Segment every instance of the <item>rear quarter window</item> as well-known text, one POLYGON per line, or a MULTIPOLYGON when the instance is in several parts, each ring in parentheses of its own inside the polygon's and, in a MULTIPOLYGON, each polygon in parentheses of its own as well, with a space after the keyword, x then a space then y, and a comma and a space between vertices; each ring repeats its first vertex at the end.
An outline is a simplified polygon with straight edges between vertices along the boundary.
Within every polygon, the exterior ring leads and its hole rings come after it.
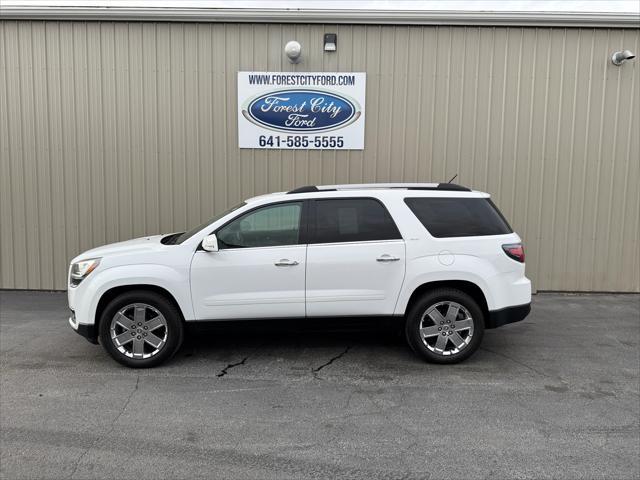
POLYGON ((439 238, 446 237, 456 237, 500 235, 512 233, 513 231, 505 219, 490 199, 486 198, 462 198, 423 197, 419 198, 405 198, 406 204, 432 236, 439 238))

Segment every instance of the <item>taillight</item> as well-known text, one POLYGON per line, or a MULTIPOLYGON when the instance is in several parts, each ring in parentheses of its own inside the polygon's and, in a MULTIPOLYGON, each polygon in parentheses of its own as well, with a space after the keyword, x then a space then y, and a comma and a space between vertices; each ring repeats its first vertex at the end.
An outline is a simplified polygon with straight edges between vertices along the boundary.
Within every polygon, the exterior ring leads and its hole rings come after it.
POLYGON ((516 244, 508 244, 502 245, 502 247, 507 256, 519 262, 524 263, 525 261, 525 257, 524 248, 522 244, 518 243, 516 244))

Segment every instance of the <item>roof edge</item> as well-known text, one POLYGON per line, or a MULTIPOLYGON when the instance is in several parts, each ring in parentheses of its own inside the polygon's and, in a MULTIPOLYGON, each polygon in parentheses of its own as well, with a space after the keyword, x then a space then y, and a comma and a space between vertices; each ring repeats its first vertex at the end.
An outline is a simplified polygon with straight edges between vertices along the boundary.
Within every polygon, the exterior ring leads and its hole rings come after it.
POLYGON ((144 8, 116 7, 69 7, 57 6, 49 7, 4 5, 0 10, 0 20, 50 20, 192 22, 263 23, 312 23, 335 24, 368 24, 482 26, 576 27, 603 28, 640 28, 640 14, 632 13, 535 12, 492 12, 361 10, 319 9, 251 9, 162 7, 144 8))

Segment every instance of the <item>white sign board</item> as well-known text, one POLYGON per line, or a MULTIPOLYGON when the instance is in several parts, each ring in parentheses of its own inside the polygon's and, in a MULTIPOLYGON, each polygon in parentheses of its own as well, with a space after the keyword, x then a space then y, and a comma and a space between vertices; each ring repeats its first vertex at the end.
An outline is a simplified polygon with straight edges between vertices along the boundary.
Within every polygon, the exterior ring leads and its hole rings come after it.
POLYGON ((302 73, 280 72, 238 72, 238 131, 240 148, 287 149, 364 149, 365 99, 366 73, 345 73, 308 72, 302 73))

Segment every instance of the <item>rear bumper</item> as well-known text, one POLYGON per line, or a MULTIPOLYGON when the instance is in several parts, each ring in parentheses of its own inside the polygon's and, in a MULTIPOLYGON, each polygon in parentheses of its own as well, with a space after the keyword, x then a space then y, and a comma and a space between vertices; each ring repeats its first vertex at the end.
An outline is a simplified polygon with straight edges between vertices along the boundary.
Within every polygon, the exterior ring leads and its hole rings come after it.
POLYGON ((75 312, 71 311, 73 312, 69 318, 69 323, 73 330, 80 335, 86 338, 89 342, 94 344, 98 344, 97 333, 95 325, 83 324, 77 322, 75 316, 75 312))
POLYGON ((499 310, 490 311, 485 325, 487 329, 496 328, 511 323, 517 322, 523 320, 531 312, 531 303, 504 308, 499 310))

